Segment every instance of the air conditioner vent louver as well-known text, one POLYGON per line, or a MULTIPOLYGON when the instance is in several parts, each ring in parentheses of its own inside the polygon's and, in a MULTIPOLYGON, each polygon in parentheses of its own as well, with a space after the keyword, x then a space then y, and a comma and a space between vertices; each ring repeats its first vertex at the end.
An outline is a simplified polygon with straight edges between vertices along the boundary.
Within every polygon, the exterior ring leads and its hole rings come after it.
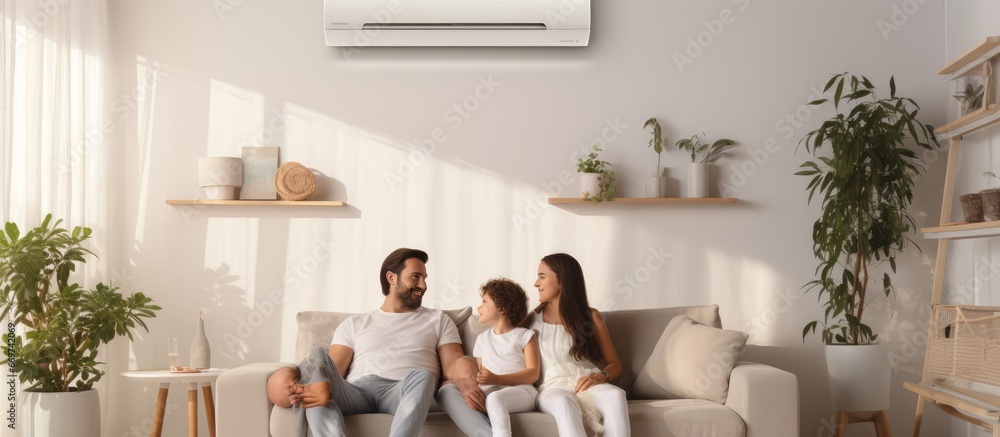
POLYGON ((363 30, 544 30, 548 29, 544 23, 379 23, 365 23, 362 27, 363 30))

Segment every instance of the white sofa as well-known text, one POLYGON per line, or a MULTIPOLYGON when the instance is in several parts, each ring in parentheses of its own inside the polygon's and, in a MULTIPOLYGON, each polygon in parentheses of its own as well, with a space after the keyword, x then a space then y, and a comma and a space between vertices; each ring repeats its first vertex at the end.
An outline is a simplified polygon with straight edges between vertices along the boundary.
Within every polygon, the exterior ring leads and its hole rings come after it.
MULTIPOLYGON (((634 399, 631 387, 636 376, 646 362, 668 322, 675 316, 683 314, 705 325, 721 327, 717 305, 603 312, 624 368, 623 376, 614 382, 628 393, 632 432, 634 436, 797 437, 799 429, 798 386, 795 375, 767 365, 740 362, 730 374, 728 397, 724 404, 699 399, 634 399)), ((289 437, 294 435, 292 410, 275 406, 268 401, 265 387, 268 377, 279 368, 294 365, 287 363, 259 363, 242 366, 225 372, 217 382, 216 420, 218 437, 289 437)), ((328 347, 337 325, 352 314, 321 312, 298 313, 297 361, 313 347, 328 347)), ((553 418, 539 411, 511 415, 514 436, 554 437, 557 433, 553 418)), ((363 414, 346 417, 348 436, 388 436, 392 416, 385 414, 363 414)), ((475 337, 487 327, 470 316, 471 308, 447 311, 460 329, 466 353, 470 353, 475 337)), ((464 435, 435 404, 425 423, 421 436, 432 437, 464 435)))

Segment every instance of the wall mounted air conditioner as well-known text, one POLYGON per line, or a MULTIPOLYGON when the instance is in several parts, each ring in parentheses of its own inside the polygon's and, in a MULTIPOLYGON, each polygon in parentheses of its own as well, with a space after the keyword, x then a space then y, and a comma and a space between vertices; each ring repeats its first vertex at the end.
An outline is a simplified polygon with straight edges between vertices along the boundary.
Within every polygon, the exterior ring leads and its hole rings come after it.
POLYGON ((325 38, 327 46, 588 46, 590 32, 590 0, 324 0, 325 38))

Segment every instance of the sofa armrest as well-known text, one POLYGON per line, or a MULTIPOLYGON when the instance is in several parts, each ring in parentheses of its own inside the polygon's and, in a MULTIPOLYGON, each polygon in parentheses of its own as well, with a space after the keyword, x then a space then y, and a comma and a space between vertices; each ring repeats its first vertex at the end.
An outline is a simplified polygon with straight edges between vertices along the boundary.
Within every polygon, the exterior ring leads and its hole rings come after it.
POLYGON ((243 366, 225 371, 218 379, 216 385, 216 425, 218 437, 270 437, 269 419, 273 405, 268 399, 266 389, 267 380, 273 373, 282 368, 295 366, 289 363, 257 363, 243 366))
POLYGON ((799 405, 797 377, 793 374, 765 364, 741 362, 731 371, 729 389, 726 405, 740 415, 746 425, 746 437, 771 437, 775 436, 794 437, 799 436, 799 405))

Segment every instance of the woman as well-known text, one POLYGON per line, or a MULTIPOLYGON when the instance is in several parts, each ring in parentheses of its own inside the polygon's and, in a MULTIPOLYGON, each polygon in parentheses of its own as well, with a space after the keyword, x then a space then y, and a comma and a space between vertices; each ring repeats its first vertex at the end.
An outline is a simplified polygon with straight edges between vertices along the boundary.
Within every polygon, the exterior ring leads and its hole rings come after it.
POLYGON ((571 255, 558 253, 544 257, 539 265, 537 279, 534 285, 538 290, 540 304, 524 323, 537 333, 542 361, 538 401, 538 410, 554 416, 560 437, 573 437, 586 435, 585 426, 611 437, 631 436, 628 409, 624 391, 609 383, 621 376, 622 367, 603 318, 597 310, 589 307, 583 273, 580 265, 571 255), (599 419, 603 416, 603 427, 599 419))

